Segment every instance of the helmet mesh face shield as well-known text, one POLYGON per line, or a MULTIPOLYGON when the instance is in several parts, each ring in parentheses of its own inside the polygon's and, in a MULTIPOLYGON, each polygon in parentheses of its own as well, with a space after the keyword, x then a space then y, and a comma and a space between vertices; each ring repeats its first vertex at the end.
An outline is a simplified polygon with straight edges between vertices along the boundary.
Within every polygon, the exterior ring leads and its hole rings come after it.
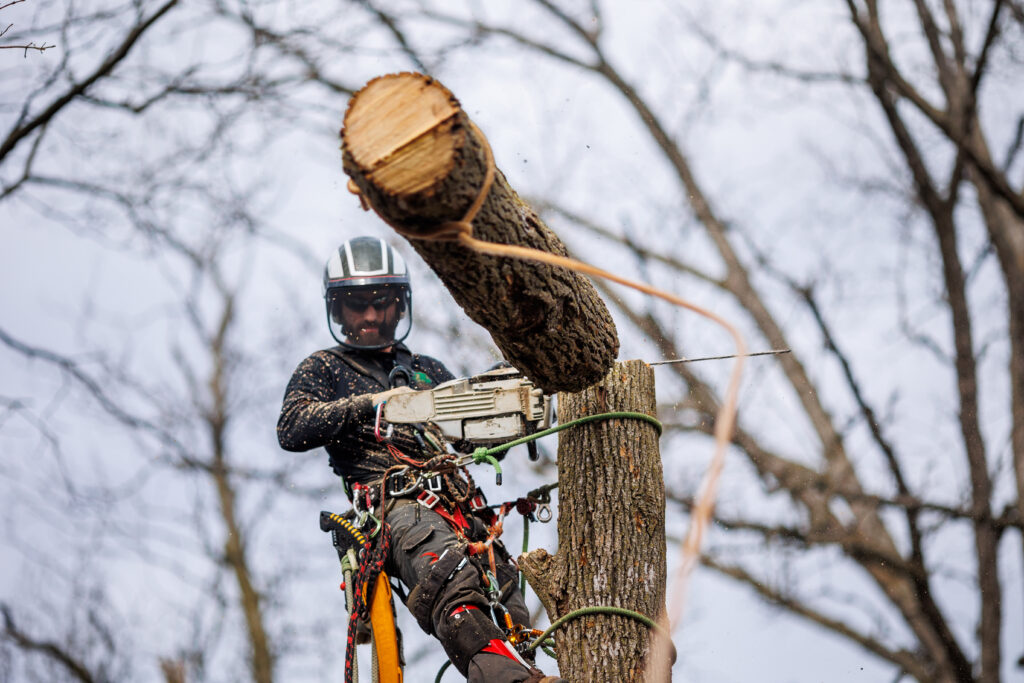
POLYGON ((324 273, 324 298, 329 328, 335 340, 346 347, 361 349, 383 349, 403 340, 411 331, 412 317, 411 288, 404 260, 383 240, 370 237, 359 237, 344 243, 329 257, 324 273))

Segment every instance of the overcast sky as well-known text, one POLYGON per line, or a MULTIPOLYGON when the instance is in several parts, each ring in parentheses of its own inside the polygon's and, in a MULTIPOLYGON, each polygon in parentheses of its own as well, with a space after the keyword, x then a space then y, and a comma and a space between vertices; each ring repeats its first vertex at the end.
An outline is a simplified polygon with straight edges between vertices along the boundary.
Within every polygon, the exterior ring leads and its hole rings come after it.
MULTIPOLYGON (((133 214, 101 192, 68 191, 40 181, 0 200, 0 328, 25 343, 75 358, 92 375, 113 380, 119 404, 174 426, 187 448, 206 447, 193 417, 172 414, 175 403, 195 396, 177 360, 210 369, 180 304, 194 294, 193 313, 210 328, 218 311, 216 287, 157 234, 163 230, 194 246, 222 235, 217 264, 239 297, 232 442, 233 456, 267 471, 288 462, 290 487, 313 494, 276 496, 263 483, 246 490, 240 501, 259 575, 279 591, 270 613, 275 632, 298 653, 280 660, 280 680, 341 680, 344 619, 334 552, 316 526, 316 512, 347 505, 320 452, 296 455, 279 451, 273 429, 287 377, 305 355, 332 343, 323 320, 320 269, 330 250, 357 233, 386 237, 412 264, 416 322, 409 346, 442 359, 458 374, 483 370, 495 359, 485 333, 461 313, 422 260, 345 189, 337 138, 346 97, 320 85, 283 85, 266 101, 183 97, 137 117, 96 103, 80 105, 55 120, 34 161, 39 175, 91 181, 127 194, 149 187, 133 214)), ((813 88, 742 69, 715 57, 694 29, 708 30, 749 55, 827 71, 856 70, 860 57, 839 3, 675 2, 603 3, 606 51, 672 128, 725 219, 787 274, 820 284, 832 319, 859 368, 872 378, 870 398, 890 410, 892 437, 908 452, 935 454, 937 443, 957 440, 951 376, 898 331, 901 316, 948 345, 935 257, 904 198, 840 189, 853 177, 867 186, 891 170, 877 110, 839 85, 813 88)), ((221 542, 215 525, 204 538, 200 519, 215 512, 210 484, 167 470, 149 436, 127 436, 90 393, 53 367, 0 346, 0 500, 0 600, 60 615, 84 588, 103 588, 119 626, 142 652, 131 680, 157 680, 156 657, 172 654, 194 633, 219 633, 209 680, 230 680, 240 661, 241 620, 230 613, 222 633, 209 624, 220 616, 201 597, 218 576, 205 551, 221 542), (79 517, 63 504, 83 504, 83 528, 60 521, 79 517)), ((503 41, 455 47, 430 64, 489 138, 498 165, 521 196, 556 201, 648 246, 720 274, 721 267, 678 190, 676 179, 632 110, 596 78, 503 41)), ((877 681, 897 678, 892 666, 755 598, 751 591, 699 569, 689 587, 687 618, 675 635, 679 681, 877 681)), ((101 93, 108 99, 140 99, 159 79, 197 64, 196 81, 210 83, 252 71, 286 79, 302 69, 264 52, 250 59, 249 37, 236 21, 199 4, 175 9, 101 93)), ((250 3, 257 18, 283 32, 303 25, 323 32, 294 43, 323 59, 327 76, 354 88, 376 75, 414 68, 372 16, 352 3, 250 3)), ((44 77, 66 56, 75 73, 86 73, 119 40, 127 16, 63 35, 55 28, 64 3, 30 0, 0 12, 0 27, 39 28, 57 47, 40 55, 0 50, 0 138, 14 123, 26 94, 40 88, 30 111, 51 100, 63 81, 45 84, 44 77)), ((983 426, 1003 475, 1008 467, 1004 321, 997 269, 989 261, 975 276, 977 338, 993 342, 984 364, 983 426)), ((750 361, 741 400, 744 418, 774 446, 812 461, 818 453, 808 424, 792 417, 796 403, 769 359, 750 361)), ((649 281, 732 315, 737 307, 699 282, 637 261, 618 246, 552 220, 570 249, 599 266, 649 281)), ((784 583, 795 575, 836 604, 865 601, 860 623, 872 624, 876 588, 824 553, 797 563, 765 551, 762 566, 784 583)), ((842 386, 838 369, 826 363, 813 323, 766 278, 762 283, 813 377, 827 387, 842 386)), ((565 30, 532 5, 468 2, 441 9, 512 25, 577 54, 565 30)), ((1007 681, 1024 639, 1019 535, 1002 544, 1007 681)), ((968 643, 977 597, 960 587, 971 564, 954 556, 964 537, 936 534, 934 549, 951 548, 941 600, 968 643)), ((667 481, 694 491, 712 444, 684 433, 662 441, 667 481)), ((730 353, 729 337, 702 321, 626 294, 628 300, 651 308, 686 332, 688 356, 730 353)), ((723 511, 762 505, 766 520, 793 510, 749 494, 756 480, 739 456, 730 461, 720 500, 723 511)), ((957 500, 966 487, 963 463, 940 454, 907 464, 916 482, 957 500)), ((429 680, 445 660, 400 607, 407 653, 425 653, 406 679, 429 680)), ((486 487, 491 499, 515 498, 553 475, 528 469, 524 453, 512 453, 502 491, 486 487)), ((441 22, 412 21, 403 25, 412 44, 432 57, 459 32, 441 22)), ((659 360, 655 347, 620 319, 621 359, 659 360)), ((13 184, 30 155, 28 143, 0 165, 0 181, 13 184)), ((659 402, 670 407, 684 398, 677 379, 659 368, 659 402)), ((995 123, 1011 122, 1021 94, 984 113, 995 123)), ((530 545, 555 549, 554 528, 533 526, 530 545)), ((966 256, 982 251, 984 240, 968 233, 961 247, 966 256)), ((1013 126, 995 124, 997 150, 1008 145, 1013 126)), ((880 463, 864 462, 864 479, 885 479, 880 463)), ((701 368, 712 381, 724 382, 729 365, 701 368)), ((998 478, 1001 504, 1014 496, 1008 475, 998 478)), ((842 415, 852 400, 838 390, 830 407, 842 415)), ((682 537, 686 521, 670 516, 670 535, 682 537)), ((34 621, 42 631, 60 629, 59 617, 34 621)), ((511 524, 506 543, 518 552, 520 528, 511 524)), ((75 5, 80 15, 109 4, 98 0, 75 5)), ((670 571, 679 557, 670 542, 670 571)))

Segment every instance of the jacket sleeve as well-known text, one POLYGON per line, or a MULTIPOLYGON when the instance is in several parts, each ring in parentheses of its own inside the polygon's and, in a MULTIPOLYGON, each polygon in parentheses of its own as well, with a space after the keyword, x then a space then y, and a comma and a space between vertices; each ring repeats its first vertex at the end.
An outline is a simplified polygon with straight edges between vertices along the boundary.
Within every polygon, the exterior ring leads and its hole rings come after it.
POLYGON ((286 390, 277 427, 277 433, 280 446, 287 451, 304 451, 323 446, 336 440, 345 433, 354 433, 360 426, 373 417, 371 394, 364 394, 333 399, 335 391, 333 371, 327 361, 319 354, 313 354, 302 362, 293 375, 286 390))

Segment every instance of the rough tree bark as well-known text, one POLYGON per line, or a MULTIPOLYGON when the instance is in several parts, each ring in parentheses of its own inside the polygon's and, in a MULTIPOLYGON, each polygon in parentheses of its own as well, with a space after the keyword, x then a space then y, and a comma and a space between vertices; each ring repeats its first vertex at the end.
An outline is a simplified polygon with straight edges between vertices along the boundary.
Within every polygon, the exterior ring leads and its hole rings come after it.
MULTIPOLYGON (((547 393, 581 390, 602 379, 614 362, 619 348, 616 330, 609 311, 589 281, 581 275, 552 266, 479 254, 452 242, 420 239, 447 222, 461 220, 480 192, 487 167, 485 148, 455 97, 441 83, 420 74, 404 73, 377 77, 353 96, 346 112, 342 132, 343 165, 364 198, 388 222, 403 234, 441 279, 468 316, 488 330, 504 357, 547 393)), ((486 241, 530 247, 565 256, 566 248, 510 186, 497 168, 493 184, 473 222, 474 236, 486 241)))
MULTIPOLYGON (((577 609, 592 606, 624 607, 657 620, 664 612, 666 570, 665 497, 657 430, 650 423, 633 419, 591 422, 562 433, 558 453, 559 486, 558 551, 553 557, 541 548, 521 556, 519 565, 543 603, 552 621, 577 609)), ((570 622, 555 635, 561 676, 573 681, 643 681, 650 637, 648 626, 627 617, 594 613, 570 622)), ((558 419, 563 423, 582 416, 612 411, 632 411, 655 415, 654 370, 640 360, 617 364, 601 383, 577 394, 559 394, 558 419)))

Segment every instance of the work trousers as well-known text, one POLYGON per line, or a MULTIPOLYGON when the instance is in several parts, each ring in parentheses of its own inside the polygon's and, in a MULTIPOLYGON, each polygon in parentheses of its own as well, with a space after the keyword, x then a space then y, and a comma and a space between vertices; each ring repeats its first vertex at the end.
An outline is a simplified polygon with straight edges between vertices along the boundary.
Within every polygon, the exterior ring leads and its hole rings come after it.
MULTIPOLYGON (((529 678, 532 671, 508 656, 481 652, 494 639, 504 639, 504 632, 490 619, 490 608, 478 562, 487 563, 486 556, 461 562, 466 555, 466 544, 440 515, 410 499, 398 499, 386 514, 386 520, 391 528, 392 545, 387 571, 410 588, 407 604, 422 628, 437 638, 454 665, 471 683, 518 683, 529 678)), ((495 554, 497 579, 501 589, 501 601, 516 624, 529 625, 529 614, 518 588, 518 572, 497 540, 495 554)), ((467 516, 472 526, 467 535, 472 540, 483 540, 487 531, 481 519, 467 516)))

